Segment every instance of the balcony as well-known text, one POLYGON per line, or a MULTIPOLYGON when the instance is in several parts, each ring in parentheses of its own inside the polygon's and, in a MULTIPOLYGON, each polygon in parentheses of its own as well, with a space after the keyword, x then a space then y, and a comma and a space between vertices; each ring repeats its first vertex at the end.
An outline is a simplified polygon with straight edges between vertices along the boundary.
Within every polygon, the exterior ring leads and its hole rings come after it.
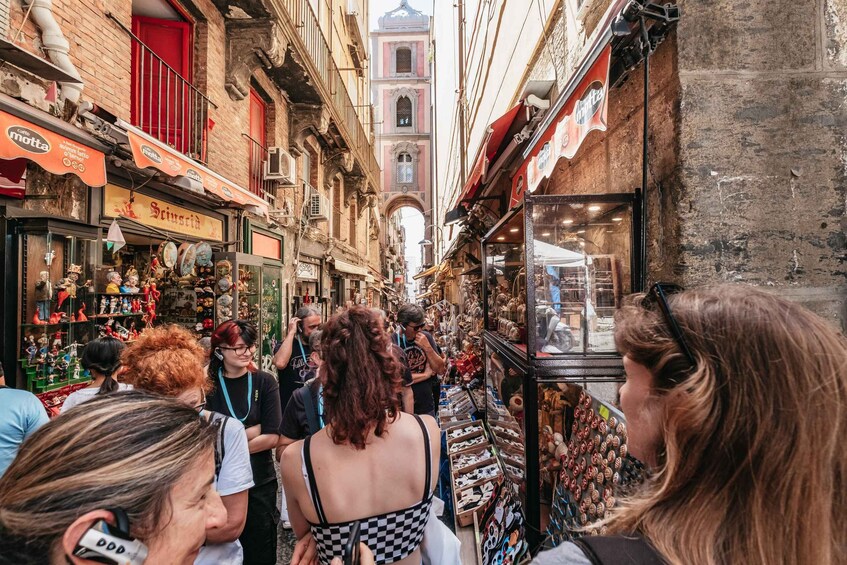
POLYGON ((259 142, 247 134, 241 134, 247 141, 249 172, 249 191, 263 199, 270 204, 271 209, 275 208, 277 182, 265 179, 265 166, 268 156, 268 149, 259 142))
POLYGON ((201 91, 160 57, 151 46, 147 45, 118 19, 108 14, 132 39, 132 99, 131 122, 146 133, 191 158, 205 164, 207 159, 209 107, 216 107, 201 91))
POLYGON ((365 14, 361 7, 361 0, 347 0, 347 5, 345 13, 345 22, 351 31, 355 41, 356 45, 349 46, 351 55, 354 60, 356 65, 362 68, 360 76, 364 73, 364 62, 367 57, 367 30, 365 18, 365 14))
MULTIPOLYGON (((369 177, 370 184, 375 187, 380 187, 379 173, 380 169, 375 156, 370 135, 363 125, 363 120, 369 119, 365 106, 361 119, 347 89, 346 84, 332 57, 327 41, 313 12, 309 0, 277 0, 284 9, 285 27, 292 36, 293 43, 292 47, 302 56, 309 75, 314 77, 322 98, 331 102, 331 112, 338 129, 350 149, 354 154, 364 174, 369 177)), ((360 13, 359 19, 365 16, 360 13)), ((362 27, 360 33, 366 28, 362 27)))

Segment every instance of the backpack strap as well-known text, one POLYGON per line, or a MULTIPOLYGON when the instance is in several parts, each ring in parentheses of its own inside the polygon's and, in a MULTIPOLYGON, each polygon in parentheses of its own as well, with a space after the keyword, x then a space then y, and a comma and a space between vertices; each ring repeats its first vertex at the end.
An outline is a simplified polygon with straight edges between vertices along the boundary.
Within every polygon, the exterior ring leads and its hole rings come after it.
POLYGON ((298 389, 294 394, 300 394, 303 400, 304 408, 308 424, 308 431, 310 435, 316 433, 321 429, 318 416, 317 407, 312 394, 312 386, 305 386, 298 389))
POLYGON ((665 561, 658 552, 646 539, 639 535, 631 536, 617 535, 615 536, 586 536, 573 541, 586 555, 593 565, 666 565, 665 561))

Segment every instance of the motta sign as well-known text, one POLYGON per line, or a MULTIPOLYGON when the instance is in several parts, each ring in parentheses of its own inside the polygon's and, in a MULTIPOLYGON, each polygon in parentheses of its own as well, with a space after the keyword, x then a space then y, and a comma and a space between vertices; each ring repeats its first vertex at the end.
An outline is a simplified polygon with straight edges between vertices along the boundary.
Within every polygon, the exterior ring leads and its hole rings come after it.
POLYGON ((6 130, 6 134, 10 140, 23 150, 38 154, 46 154, 51 148, 50 143, 42 136, 33 130, 23 126, 11 126, 6 130))
POLYGON ((57 175, 74 174, 89 186, 101 186, 106 184, 105 153, 74 141, 64 136, 6 112, 0 110, 0 159, 9 160, 21 158, 30 160, 49 172, 57 175))
POLYGON ((533 151, 514 175, 511 195, 510 208, 518 205, 526 192, 534 192, 542 180, 551 175, 557 162, 562 158, 572 159, 589 133, 594 130, 605 131, 607 127, 608 93, 608 81, 611 47, 607 45, 559 112, 554 123, 550 124, 535 146, 533 151))

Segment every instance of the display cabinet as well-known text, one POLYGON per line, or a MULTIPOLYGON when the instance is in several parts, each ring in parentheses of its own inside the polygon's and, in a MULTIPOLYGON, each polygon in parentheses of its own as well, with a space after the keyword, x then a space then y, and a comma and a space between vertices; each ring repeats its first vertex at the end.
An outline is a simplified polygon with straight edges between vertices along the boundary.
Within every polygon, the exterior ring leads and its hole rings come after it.
MULTIPOLYGON (((483 304, 486 386, 485 418, 506 476, 521 502, 531 531, 536 536, 550 526, 552 507, 561 509, 563 462, 570 453, 579 402, 598 403, 592 415, 615 413, 619 383, 623 380, 623 366, 614 344, 614 316, 624 296, 638 289, 642 266, 638 263, 641 222, 632 212, 640 208, 635 194, 567 196, 526 196, 523 204, 499 222, 482 240, 483 270, 483 304)), ((578 510, 583 504, 583 492, 569 493, 578 510)))
POLYGON ((92 318, 94 297, 92 279, 96 264, 96 247, 99 230, 69 222, 43 218, 28 218, 17 221, 14 248, 17 252, 18 266, 19 324, 16 332, 18 367, 18 385, 36 393, 44 393, 87 381, 89 377, 79 364, 80 349, 96 336, 92 318))
POLYGON ((263 371, 274 372, 272 359, 283 321, 282 272, 282 262, 255 255, 240 253, 220 253, 215 256, 215 272, 216 280, 215 289, 217 308, 217 325, 229 319, 243 319, 254 323, 259 331, 259 346, 256 353, 256 363, 263 371))

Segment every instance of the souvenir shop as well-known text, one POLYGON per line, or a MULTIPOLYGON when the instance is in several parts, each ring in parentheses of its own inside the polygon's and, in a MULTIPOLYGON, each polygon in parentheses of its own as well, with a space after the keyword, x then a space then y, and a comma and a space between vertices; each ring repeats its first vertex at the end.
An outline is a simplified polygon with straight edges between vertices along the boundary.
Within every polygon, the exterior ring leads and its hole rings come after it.
MULTIPOLYGON (((625 419, 618 408, 618 387, 624 379, 623 363, 614 345, 614 315, 626 295, 644 288, 647 212, 641 189, 620 193, 583 194, 573 190, 551 190, 545 185, 560 158, 573 159, 586 134, 595 129, 605 131, 608 95, 621 81, 620 59, 638 35, 611 34, 612 22, 620 29, 632 22, 621 19, 622 1, 611 5, 600 28, 606 30, 591 45, 568 86, 539 123, 529 141, 515 156, 508 210, 479 241, 479 320, 482 345, 476 378, 442 386, 439 416, 446 438, 450 501, 459 539, 477 541, 476 563, 519 562, 545 545, 555 545, 582 535, 604 533, 592 524, 605 517, 643 476, 643 465, 629 454, 625 419)), ((656 29, 654 48, 668 28, 656 29)), ((639 168, 647 168, 646 150, 639 168)))
POLYGON ((3 101, 1 118, 44 139, 51 149, 44 154, 22 155, 0 145, 4 179, 8 160, 25 158, 30 177, 18 201, 3 206, 0 227, 7 243, 2 251, 4 266, 13 276, 4 277, 2 293, 3 327, 2 360, 16 387, 35 392, 49 410, 56 411, 68 394, 91 379, 78 362, 82 347, 92 339, 108 335, 129 343, 147 328, 166 323, 182 325, 200 337, 210 335, 216 324, 239 315, 256 320, 265 335, 273 335, 282 320, 282 237, 246 222, 240 209, 234 214, 221 213, 222 203, 256 210, 265 204, 242 189, 127 125, 128 148, 104 145, 84 131, 16 101, 3 101), (231 222, 243 226, 244 237, 228 242, 227 234, 239 232, 231 222), (166 167, 177 177, 149 171, 166 167), (233 253, 239 243, 247 253, 233 253), (45 196, 35 193, 39 185, 45 196))

